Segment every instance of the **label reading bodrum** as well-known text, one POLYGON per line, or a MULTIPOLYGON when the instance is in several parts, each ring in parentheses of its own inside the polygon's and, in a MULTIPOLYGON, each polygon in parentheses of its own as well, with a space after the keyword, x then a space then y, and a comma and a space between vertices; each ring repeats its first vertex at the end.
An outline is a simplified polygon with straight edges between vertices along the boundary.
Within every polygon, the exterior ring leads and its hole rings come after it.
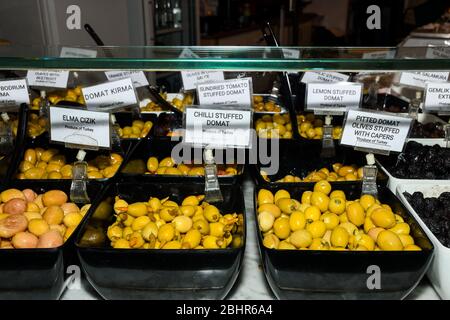
POLYGON ((241 105, 250 107, 252 103, 252 83, 251 78, 242 78, 238 79, 233 79, 220 82, 201 84, 197 85, 197 92, 200 105, 241 105))
POLYGON ((425 88, 424 109, 427 111, 431 111, 450 112, 450 83, 428 83, 425 88))
POLYGON ((412 120, 411 118, 385 114, 386 113, 374 113, 369 111, 351 110, 347 113, 347 118, 344 127, 340 144, 373 150, 378 150, 384 152, 401 152, 407 138, 412 120))
POLYGON ((306 97, 306 109, 318 112, 330 112, 334 113, 338 112, 342 113, 349 109, 354 109, 359 107, 362 95, 362 84, 356 83, 308 83, 306 89, 307 90, 306 97))
POLYGON ((31 70, 27 72, 27 81, 30 86, 50 87, 59 88, 67 88, 67 84, 69 75, 69 71, 61 70, 31 70))
POLYGON ((200 108, 186 107, 185 124, 185 136, 184 143, 206 146, 223 147, 246 148, 250 147, 251 141, 251 131, 250 129, 252 114, 250 110, 230 110, 207 108, 200 108))
POLYGON ((60 142, 67 144, 80 145, 103 148, 110 148, 110 117, 109 113, 66 108, 56 107, 50 107, 50 131, 51 141, 60 142))
POLYGON ((198 84, 209 82, 215 82, 224 80, 224 73, 221 71, 181 71, 182 78, 184 90, 194 90, 198 84))
POLYGON ((399 84, 409 86, 424 88, 428 82, 446 82, 449 76, 449 72, 402 72, 400 75, 399 84))
POLYGON ((0 81, 0 109, 3 107, 19 106, 20 104, 25 103, 29 104, 30 100, 29 101, 29 96, 28 87, 25 79, 19 79, 15 80, 10 80, 0 81))
POLYGON ((431 46, 427 49, 426 54, 426 56, 425 57, 429 59, 446 59, 450 58, 450 47, 437 47, 431 46))
POLYGON ((350 76, 348 75, 336 72, 322 72, 316 71, 318 72, 305 72, 301 80, 302 83, 310 83, 319 82, 323 83, 336 82, 344 82, 348 81, 350 76))
POLYGON ((60 57, 65 58, 96 58, 97 56, 97 51, 95 50, 86 49, 82 48, 66 47, 62 47, 61 50, 60 57))
POLYGON ((82 88, 82 93, 88 109, 93 109, 107 111, 117 109, 136 104, 138 103, 131 78, 127 78, 125 79, 108 82, 93 86, 82 88))
POLYGON ((108 80, 111 81, 119 80, 128 78, 132 78, 131 79, 135 88, 146 86, 149 85, 148 81, 143 71, 106 71, 105 74, 108 80))

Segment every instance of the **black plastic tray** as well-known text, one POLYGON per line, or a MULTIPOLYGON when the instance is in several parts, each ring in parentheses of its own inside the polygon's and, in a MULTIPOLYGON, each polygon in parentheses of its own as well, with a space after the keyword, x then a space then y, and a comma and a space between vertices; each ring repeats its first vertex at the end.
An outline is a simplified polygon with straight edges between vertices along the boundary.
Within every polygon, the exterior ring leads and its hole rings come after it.
MULTIPOLYGON (((275 295, 280 299, 403 299, 412 291, 424 275, 431 262, 434 251, 434 247, 418 224, 400 201, 386 187, 379 191, 379 200, 383 203, 389 204, 396 212, 400 212, 402 216, 411 227, 411 234, 414 238, 417 245, 421 247, 422 251, 395 252, 379 251, 368 252, 344 251, 277 250, 264 247, 262 240, 262 234, 258 230, 258 242, 267 281, 275 295), (367 284, 374 271, 368 271, 369 266, 379 267, 381 272, 381 284, 380 289, 369 289, 367 284)), ((361 193, 361 187, 354 184, 341 187, 348 199, 356 199, 361 193)), ((312 189, 305 186, 287 186, 282 188, 290 192, 292 198, 299 199, 304 191, 312 189)), ((254 196, 254 205, 257 209, 256 199, 259 189, 257 186, 254 196)), ((268 189, 274 192, 279 189, 269 185, 268 189)))
MULTIPOLYGON (((173 149, 176 148, 180 148, 180 156, 184 155, 183 151, 187 151, 187 156, 193 163, 194 159, 198 162, 202 161, 203 157, 203 149, 189 147, 191 146, 183 145, 178 141, 164 141, 157 139, 148 139, 146 140, 142 140, 129 157, 127 163, 134 160, 139 159, 143 160, 145 165, 149 157, 156 157, 159 161, 166 157, 170 157, 173 149)), ((185 176, 181 175, 177 176, 172 175, 141 174, 125 173, 121 172, 122 179, 132 179, 136 178, 143 179, 143 181, 156 182, 180 182, 191 183, 189 182, 203 183, 206 177, 202 176, 185 176)), ((218 176, 220 182, 227 184, 239 183, 242 179, 245 166, 242 164, 237 167, 238 171, 238 175, 218 176)), ((225 160, 226 151, 224 151, 221 161, 224 162, 225 160)))
MULTIPOLYGON (((71 274, 66 274, 67 267, 71 265, 79 265, 75 249, 74 242, 77 233, 81 226, 81 223, 63 245, 57 248, 45 249, 0 249, 0 300, 7 299, 58 299, 64 289, 64 281, 71 274)), ((50 190, 57 189, 65 192, 69 196, 70 186, 70 181, 57 181, 43 183, 19 180, 12 183, 8 186, 1 186, 0 191, 10 188, 16 188, 21 190, 30 188, 39 194, 50 190)), ((87 191, 92 202, 96 195, 101 192, 102 185, 93 181, 87 183, 87 191)), ((83 205, 79 204, 80 209, 83 205)))
MULTIPOLYGON (((262 165, 258 158, 258 163, 250 166, 252 175, 256 185, 264 185, 281 186, 298 185, 313 186, 315 182, 292 182, 294 183, 276 182, 276 181, 283 178, 287 175, 294 175, 303 178, 310 172, 314 170, 318 170, 324 167, 331 169, 331 164, 339 162, 348 165, 354 164, 360 167, 366 165, 365 153, 356 151, 349 147, 342 146, 335 142, 335 149, 336 153, 335 157, 329 158, 320 158, 322 146, 310 140, 311 141, 280 141, 279 148, 279 168, 277 173, 269 176, 270 182, 264 180, 260 173, 261 169, 268 166, 262 165)), ((387 177, 380 168, 378 171, 378 182, 379 186, 387 186, 387 177)), ((334 188, 339 188, 340 185, 361 184, 360 180, 356 181, 342 181, 330 182, 334 188)))
MULTIPOLYGON (((80 241, 87 227, 100 225, 95 219, 89 219, 84 224, 76 242, 77 250, 84 270, 89 281, 101 296, 106 299, 222 299, 227 295, 238 276, 241 266, 245 248, 245 230, 243 237, 243 242, 241 248, 234 248, 211 250, 182 250, 118 249, 111 248, 107 239, 103 245, 89 246, 81 246, 80 241)), ((133 183, 112 183, 104 190, 101 200, 112 199, 119 194, 123 199, 130 203, 134 201, 148 201, 149 196, 163 197, 170 196, 173 201, 180 202, 186 195, 203 194, 204 185, 199 183, 176 183, 156 184, 144 182, 139 184, 133 183)), ((221 211, 243 213, 245 222, 245 209, 243 195, 241 189, 235 185, 223 185, 222 192, 225 201, 218 207, 221 211)), ((103 222, 105 231, 112 220, 103 222)), ((94 205, 90 210, 96 210, 94 205)))

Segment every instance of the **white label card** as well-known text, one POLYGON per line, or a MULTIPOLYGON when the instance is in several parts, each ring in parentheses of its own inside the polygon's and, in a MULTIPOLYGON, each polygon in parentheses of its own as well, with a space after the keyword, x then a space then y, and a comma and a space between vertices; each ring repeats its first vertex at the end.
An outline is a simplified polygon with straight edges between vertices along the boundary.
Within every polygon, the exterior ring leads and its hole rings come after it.
POLYGON ((284 58, 289 59, 299 59, 300 57, 300 50, 296 49, 292 49, 282 48, 282 53, 283 51, 284 58))
POLYGON ((62 47, 61 50, 60 57, 67 58, 96 58, 97 56, 97 51, 95 50, 81 48, 69 47, 62 47))
POLYGON ((421 88, 425 88, 426 84, 429 82, 446 82, 449 76, 449 72, 402 72, 400 75, 399 84, 408 86, 412 86, 421 88))
POLYGON ((446 112, 450 111, 450 83, 427 83, 425 90, 424 105, 424 109, 428 111, 442 111, 446 112))
POLYGON ((181 71, 182 78, 184 90, 194 90, 198 84, 209 82, 215 82, 224 80, 224 73, 221 71, 181 71))
POLYGON ((363 53, 362 58, 365 59, 393 59, 395 56, 396 51, 394 50, 385 50, 383 51, 375 51, 363 53))
POLYGON ((440 59, 446 59, 450 58, 450 47, 433 47, 431 46, 427 49, 425 58, 431 58, 431 59, 435 58, 440 59))
POLYGON ((251 126, 252 112, 249 110, 233 110, 197 108, 187 107, 185 117, 185 135, 184 142, 190 144, 219 147, 223 147, 246 148, 250 147, 251 141, 251 126))
POLYGON ((410 129, 412 118, 398 116, 381 113, 376 113, 368 111, 350 110, 347 115, 347 118, 344 127, 341 140, 341 145, 346 145, 374 150, 398 152, 402 151, 410 129))
POLYGON ((301 82, 303 83, 322 82, 320 83, 339 82, 345 82, 349 80, 350 76, 348 75, 336 72, 321 72, 317 71, 311 72, 313 71, 309 71, 304 73, 301 82))
POLYGON ((200 105, 242 105, 250 107, 252 103, 252 83, 251 78, 242 78, 238 79, 233 79, 220 82, 200 84, 196 86, 200 105))
POLYGON ((105 74, 108 80, 111 81, 124 79, 129 78, 131 78, 134 87, 136 88, 149 85, 148 81, 143 71, 106 71, 105 74))
POLYGON ((20 104, 25 103, 29 104, 30 100, 29 95, 27 83, 25 79, 18 79, 16 80, 10 80, 0 81, 0 109, 3 107, 19 106, 20 104))
POLYGON ((52 107, 50 110, 50 132, 51 140, 68 144, 84 145, 94 147, 107 148, 111 148, 110 137, 110 117, 109 113, 66 108, 52 107))
POLYGON ((308 83, 306 89, 306 109, 309 110, 324 112, 344 112, 348 109, 359 108, 362 96, 362 84, 346 82, 344 83, 308 83))
POLYGON ((57 88, 67 88, 67 84, 69 75, 69 71, 59 70, 29 70, 27 73, 27 81, 30 86, 52 87, 57 88))
POLYGON ((125 79, 108 82, 93 86, 82 88, 82 93, 88 109, 93 109, 109 111, 108 110, 118 109, 138 103, 131 78, 127 78, 125 79))

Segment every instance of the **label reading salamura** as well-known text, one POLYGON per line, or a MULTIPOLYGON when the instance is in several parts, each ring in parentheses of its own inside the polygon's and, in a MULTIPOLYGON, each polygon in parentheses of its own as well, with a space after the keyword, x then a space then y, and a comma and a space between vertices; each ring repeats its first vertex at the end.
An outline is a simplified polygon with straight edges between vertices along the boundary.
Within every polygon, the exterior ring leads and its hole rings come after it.
POLYGON ((0 109, 3 107, 19 106, 20 104, 25 103, 29 104, 30 100, 29 101, 29 96, 28 87, 25 79, 20 79, 16 80, 10 80, 0 81, 0 109))
POLYGON ((67 88, 67 84, 69 75, 69 71, 57 70, 31 70, 27 72, 27 81, 30 86, 50 87, 59 88, 67 88))
POLYGON ((379 113, 374 113, 369 111, 349 110, 344 127, 341 140, 341 145, 346 145, 374 150, 386 151, 401 152, 407 138, 412 120, 411 118, 390 115, 379 113))
POLYGON ((399 84, 408 86, 412 86, 421 88, 425 88, 426 84, 429 82, 446 82, 449 76, 449 72, 402 72, 399 80, 399 84))
POLYGON ((50 130, 51 140, 68 144, 82 145, 94 147, 106 148, 110 148, 110 117, 109 113, 57 107, 52 107, 50 110, 50 130))
POLYGON ((348 75, 336 72, 322 72, 316 71, 312 72, 308 71, 309 72, 305 72, 301 80, 302 83, 323 82, 327 83, 330 82, 344 82, 348 81, 350 76, 348 75))
POLYGON ((347 109, 358 108, 361 100, 362 92, 362 85, 358 83, 307 83, 306 104, 306 110, 329 112, 345 112, 347 109))
POLYGON ((251 142, 250 137, 251 110, 234 110, 212 109, 186 108, 186 118, 185 122, 186 126, 185 137, 184 141, 189 144, 201 145, 205 146, 224 147, 248 148, 251 142))
POLYGON ((427 83, 425 90, 424 109, 428 111, 433 111, 450 112, 450 83, 427 83))
POLYGON ((127 78, 125 79, 108 82, 93 86, 82 88, 82 93, 88 109, 109 110, 117 109, 136 104, 138 103, 131 78, 127 78))

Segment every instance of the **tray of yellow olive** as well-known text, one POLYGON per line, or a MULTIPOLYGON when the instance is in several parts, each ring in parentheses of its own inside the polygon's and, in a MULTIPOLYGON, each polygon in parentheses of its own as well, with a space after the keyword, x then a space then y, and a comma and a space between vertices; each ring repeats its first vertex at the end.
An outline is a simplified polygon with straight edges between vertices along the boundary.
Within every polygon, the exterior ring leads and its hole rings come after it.
MULTIPOLYGON (((43 185, 39 182, 31 181, 17 181, 7 186, 2 186, 0 190, 0 258, 2 262, 0 268, 0 299, 58 299, 64 289, 64 284, 67 266, 78 264, 73 240, 81 223, 89 210, 91 204, 74 203, 69 200, 70 186, 70 181, 52 181, 43 185)), ((87 193, 91 200, 102 190, 101 184, 91 180, 87 185, 87 193)))
POLYGON ((255 114, 254 119, 254 124, 257 136, 264 139, 292 139, 293 137, 292 125, 289 113, 284 113, 282 114, 265 114, 263 115, 259 114, 255 114))
MULTIPOLYGON (((315 140, 320 140, 323 138, 323 134, 324 116, 316 116, 312 113, 303 114, 297 115, 298 130, 300 137, 304 139, 315 140)), ((334 116, 332 123, 332 138, 336 140, 340 140, 342 133, 342 123, 343 121, 342 116, 338 117, 334 116)))
POLYGON ((116 122, 118 136, 122 139, 139 139, 146 138, 152 135, 152 131, 154 123, 156 122, 157 116, 153 114, 148 114, 142 113, 140 119, 133 119, 133 114, 129 112, 123 112, 119 113, 115 113, 114 115, 116 122))
MULTIPOLYGON (((192 105, 194 100, 194 95, 191 93, 160 93, 161 97, 178 109, 183 112, 187 105, 192 105)), ((139 106, 140 104, 141 111, 145 113, 149 112, 150 113, 154 113, 158 114, 162 112, 171 112, 170 110, 166 110, 160 105, 152 100, 147 98, 140 101, 139 106)))
POLYGON ((284 107, 283 107, 281 103, 278 99, 274 101, 274 100, 270 98, 270 95, 266 94, 254 94, 253 97, 253 111, 259 113, 269 113, 267 114, 285 113, 286 111, 284 107))
MULTIPOLYGON (((205 171, 203 161, 203 150, 199 148, 193 148, 176 141, 169 142, 156 140, 143 140, 133 151, 120 171, 124 178, 140 177, 154 181, 173 181, 177 182, 182 181, 192 181, 196 180, 200 181, 204 180, 205 171)), ((217 163, 217 173, 221 182, 230 183, 234 183, 242 179, 244 169, 244 165, 226 164, 225 158, 226 154, 225 151, 222 156, 216 155, 217 163)))
MULTIPOLYGON (((13 179, 26 180, 49 180, 72 179, 72 170, 73 166, 76 161, 76 157, 78 150, 65 148, 58 145, 50 145, 44 148, 40 147, 35 147, 34 143, 30 143, 24 149, 20 157, 20 161, 17 165, 13 179)), ((99 179, 103 180, 111 178, 118 172, 123 162, 125 153, 120 152, 94 151, 87 151, 86 159, 87 165, 87 173, 88 179, 99 179)))
MULTIPOLYGON (((250 167, 256 184, 264 185, 268 184, 275 185, 283 185, 293 183, 314 183, 321 180, 326 180, 334 184, 351 183, 361 183, 363 178, 363 168, 366 163, 365 155, 348 147, 336 146, 335 151, 335 156, 331 158, 325 158, 321 157, 321 144, 317 144, 307 141, 280 141, 278 152, 278 161, 274 160, 267 165, 263 165, 261 162, 250 167), (279 164, 275 169, 274 163, 279 164)), ((387 185, 387 176, 379 169, 378 176, 378 183, 381 185, 387 185)))
MULTIPOLYGON (((77 86, 70 89, 63 90, 59 90, 51 92, 46 93, 46 98, 51 105, 55 105, 60 104, 64 105, 64 103, 75 103, 79 105, 85 105, 83 94, 82 96, 81 86, 77 86)), ((39 110, 41 105, 43 101, 43 97, 37 97, 32 100, 31 107, 32 110, 39 110)))
POLYGON ((254 202, 258 233, 259 246, 263 261, 266 278, 276 296, 283 299, 403 299, 411 292, 426 272, 432 258, 434 247, 418 223, 391 191, 385 187, 378 189, 378 199, 371 195, 361 195, 361 185, 343 185, 333 190, 329 181, 322 180, 315 183, 313 187, 299 185, 293 186, 255 188, 254 202))
POLYGON ((100 201, 112 202, 109 218, 100 224, 93 218, 88 219, 79 234, 76 244, 81 263, 89 281, 101 296, 108 299, 222 299, 228 294, 239 273, 245 247, 245 211, 243 195, 240 188, 229 184, 221 186, 224 201, 219 204, 208 204, 203 197, 204 183, 176 183, 158 184, 145 182, 141 183, 112 183, 105 189, 100 201), (102 232, 104 236, 93 236, 94 232, 102 232))

